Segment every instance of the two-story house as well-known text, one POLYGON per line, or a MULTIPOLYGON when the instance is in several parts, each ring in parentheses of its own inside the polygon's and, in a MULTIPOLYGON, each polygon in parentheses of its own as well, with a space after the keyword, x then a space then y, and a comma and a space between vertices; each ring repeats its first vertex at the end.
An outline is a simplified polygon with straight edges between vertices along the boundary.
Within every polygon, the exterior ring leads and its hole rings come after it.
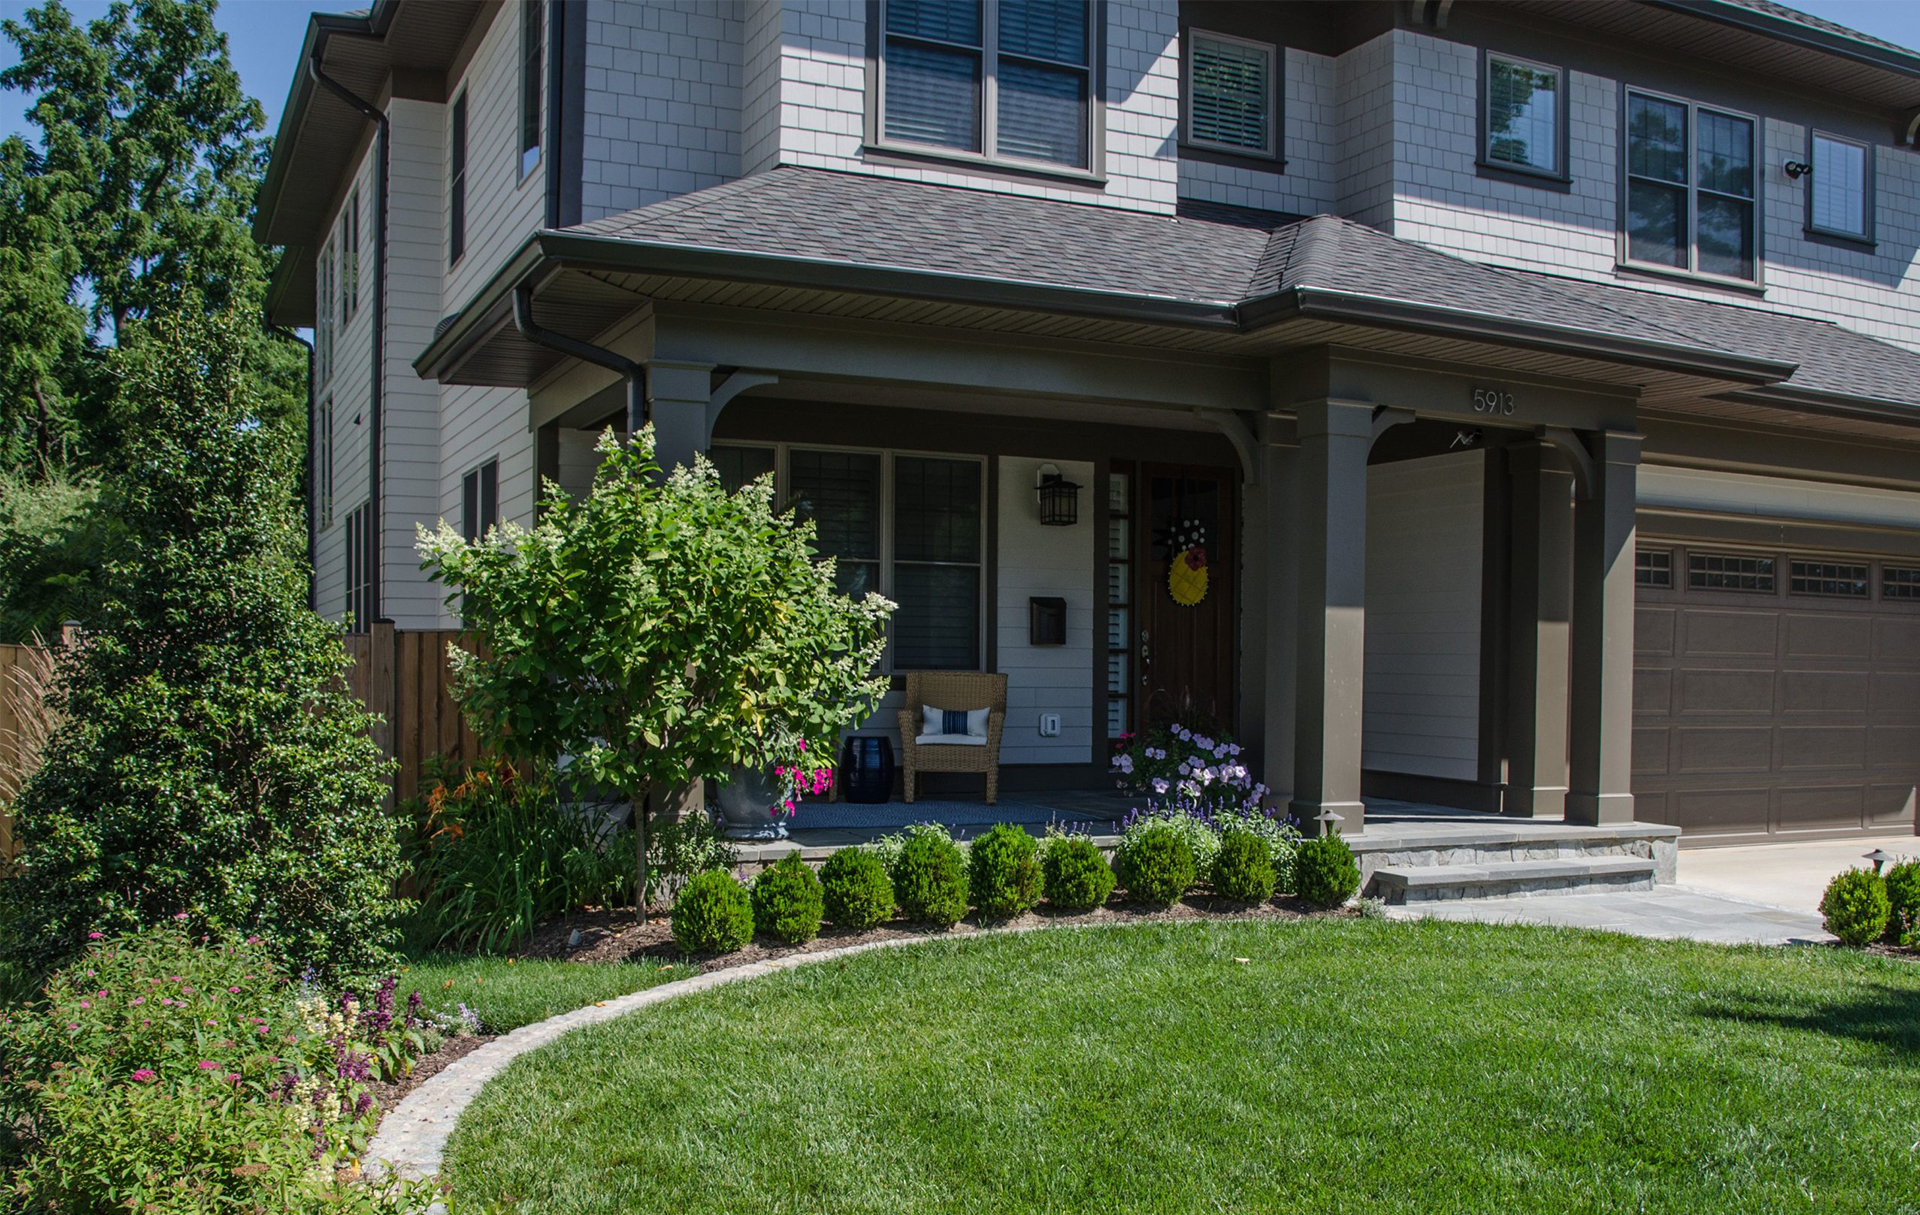
POLYGON ((1281 4, 1160 0, 378 0, 365 15, 314 16, 260 203, 259 239, 292 249, 270 305, 276 323, 312 327, 315 604, 353 627, 455 625, 413 551, 416 523, 531 521, 541 478, 583 491, 600 429, 652 422, 667 463, 705 452, 732 483, 763 474, 813 519, 846 584, 896 599, 889 668, 998 670, 1010 677, 1003 788, 1100 784, 1112 738, 1179 715, 1232 728, 1303 820, 1330 809, 1358 830, 1365 794, 1593 823, 1652 819, 1721 839, 1914 827, 1920 746, 1920 56, 1763 0, 1432 0, 1281 4))

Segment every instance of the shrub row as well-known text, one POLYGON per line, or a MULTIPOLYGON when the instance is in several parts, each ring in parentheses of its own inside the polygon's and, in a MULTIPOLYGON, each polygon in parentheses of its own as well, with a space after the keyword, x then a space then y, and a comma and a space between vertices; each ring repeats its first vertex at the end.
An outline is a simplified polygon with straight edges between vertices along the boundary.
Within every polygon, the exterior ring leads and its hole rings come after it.
POLYGON ((1920 860, 1908 860, 1894 865, 1883 875, 1861 867, 1837 875, 1825 890, 1820 906, 1826 929, 1845 945, 1858 947, 1877 942, 1911 948, 1920 948, 1920 860))
MULTIPOLYGON (((973 907, 985 920, 1011 920, 1044 901, 1061 911, 1080 912, 1103 906, 1118 884, 1134 902, 1165 907, 1181 899, 1204 875, 1223 898, 1262 903, 1284 884, 1273 838, 1239 826, 1214 836, 1204 824, 1149 817, 1127 827, 1111 864, 1085 836, 1052 836, 1042 844, 1016 824, 995 825, 964 850, 938 825, 920 824, 871 848, 849 847, 836 852, 817 874, 794 853, 764 871, 747 888, 722 869, 701 874, 686 885, 673 905, 672 928, 676 942, 687 952, 733 952, 746 946, 756 933, 787 944, 801 944, 816 937, 824 920, 851 931, 869 930, 894 915, 937 929, 951 928, 973 907), (1194 846, 1195 825, 1210 835, 1206 865, 1202 865, 1194 846)), ((1285 844, 1284 867, 1302 898, 1319 906, 1339 906, 1358 892, 1359 871, 1350 846, 1338 836, 1285 844)))

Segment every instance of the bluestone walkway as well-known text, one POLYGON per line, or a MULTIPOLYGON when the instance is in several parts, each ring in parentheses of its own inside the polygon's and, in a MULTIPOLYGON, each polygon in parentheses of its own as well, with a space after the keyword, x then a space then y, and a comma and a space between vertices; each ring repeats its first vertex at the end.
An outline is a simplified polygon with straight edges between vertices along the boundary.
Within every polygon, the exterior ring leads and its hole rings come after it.
POLYGON ((1721 944, 1786 944, 1830 941, 1818 913, 1770 905, 1683 886, 1661 886, 1651 890, 1538 896, 1526 898, 1462 899, 1388 908, 1390 919, 1434 918, 1457 921, 1528 924, 1606 930, 1642 937, 1691 940, 1721 944))

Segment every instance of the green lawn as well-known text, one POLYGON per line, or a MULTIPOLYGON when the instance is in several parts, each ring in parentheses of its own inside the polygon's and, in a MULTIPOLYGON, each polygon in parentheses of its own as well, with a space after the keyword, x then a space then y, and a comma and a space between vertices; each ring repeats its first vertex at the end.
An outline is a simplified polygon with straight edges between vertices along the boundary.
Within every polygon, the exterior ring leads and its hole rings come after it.
POLYGON ((400 976, 400 994, 419 989, 428 1008, 453 1012, 462 1002, 479 1015, 486 1033, 503 1033, 557 1014, 695 973, 691 967, 664 970, 653 964, 614 963, 598 964, 438 953, 429 953, 410 959, 400 976))
POLYGON ((460 1120, 445 1169, 461 1199, 516 1198, 525 1212, 1142 1213, 1181 1212, 1756 1212, 1920 1213, 1920 966, 1824 949, 1739 949, 1486 925, 1321 920, 1285 923, 1205 923, 960 939, 807 967, 704 993, 571 1035, 516 1062, 460 1120))

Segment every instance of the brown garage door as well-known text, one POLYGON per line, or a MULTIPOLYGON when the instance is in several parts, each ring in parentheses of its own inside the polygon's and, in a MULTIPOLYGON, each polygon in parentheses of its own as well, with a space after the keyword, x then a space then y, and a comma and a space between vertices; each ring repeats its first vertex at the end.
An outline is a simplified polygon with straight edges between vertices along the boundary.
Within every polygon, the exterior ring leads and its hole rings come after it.
POLYGON ((1831 554, 1752 551, 1642 540, 1637 557, 1634 785, 1637 817, 1680 825, 1691 840, 1914 830, 1920 770, 1920 568, 1831 554))

